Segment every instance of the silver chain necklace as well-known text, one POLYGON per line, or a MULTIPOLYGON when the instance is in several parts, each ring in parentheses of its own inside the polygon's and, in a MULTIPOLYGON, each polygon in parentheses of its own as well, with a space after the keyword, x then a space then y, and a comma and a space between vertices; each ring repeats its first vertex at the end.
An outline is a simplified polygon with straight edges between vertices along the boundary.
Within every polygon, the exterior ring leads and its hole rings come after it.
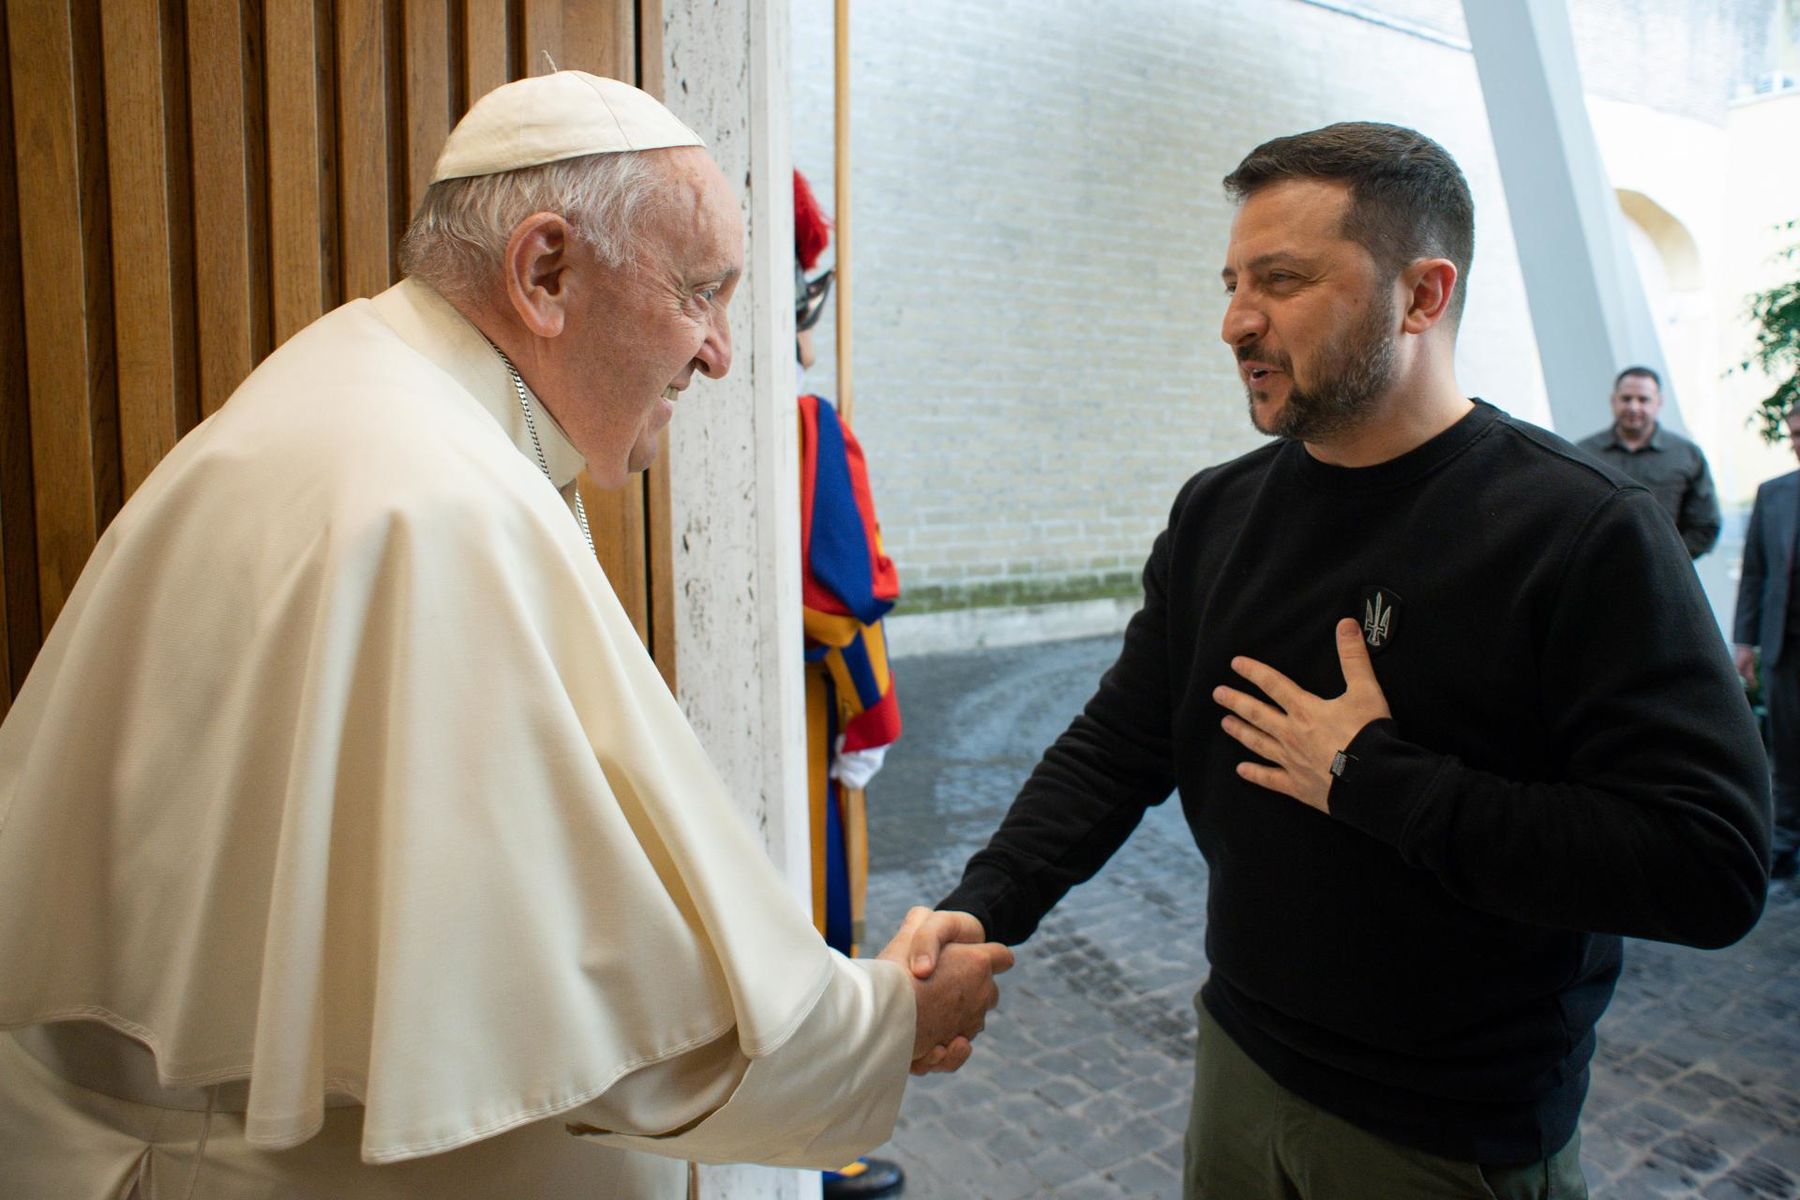
MULTIPOLYGON (((535 424, 529 396, 519 372, 506 354, 490 342, 491 346, 506 368, 515 389, 537 460, 546 478, 555 485, 535 424)), ((574 495, 574 510, 577 521, 592 554, 597 554, 578 483, 574 495)))

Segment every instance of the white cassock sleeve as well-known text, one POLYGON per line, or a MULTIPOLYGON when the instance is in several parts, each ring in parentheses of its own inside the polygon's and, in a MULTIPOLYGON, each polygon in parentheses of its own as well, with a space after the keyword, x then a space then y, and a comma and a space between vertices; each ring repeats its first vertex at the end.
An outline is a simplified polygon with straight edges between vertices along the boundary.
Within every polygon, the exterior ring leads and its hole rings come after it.
POLYGON ((784 1166, 829 1169, 850 1161, 889 1138, 899 1111, 914 1039, 912 984, 902 967, 880 960, 850 960, 835 955, 834 977, 802 1023, 777 1051, 754 1060, 744 1057, 732 1035, 626 1077, 601 1097, 563 1115, 568 1131, 624 1148, 711 1163, 754 1161, 784 1166), (789 1148, 771 1156, 771 1145, 789 1148))

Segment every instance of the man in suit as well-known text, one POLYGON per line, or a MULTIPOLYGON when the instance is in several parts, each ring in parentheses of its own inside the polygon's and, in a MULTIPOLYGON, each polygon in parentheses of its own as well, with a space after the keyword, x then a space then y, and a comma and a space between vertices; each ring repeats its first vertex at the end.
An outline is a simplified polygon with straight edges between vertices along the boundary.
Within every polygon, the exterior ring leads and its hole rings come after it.
MULTIPOLYGON (((1800 470, 1767 481, 1758 489, 1747 531, 1734 626, 1735 662, 1747 685, 1754 682, 1761 659, 1775 808, 1772 878, 1793 878, 1800 867, 1800 590, 1792 586, 1797 532, 1800 528, 1800 470)), ((1800 412, 1785 418, 1790 441, 1800 459, 1800 412)))

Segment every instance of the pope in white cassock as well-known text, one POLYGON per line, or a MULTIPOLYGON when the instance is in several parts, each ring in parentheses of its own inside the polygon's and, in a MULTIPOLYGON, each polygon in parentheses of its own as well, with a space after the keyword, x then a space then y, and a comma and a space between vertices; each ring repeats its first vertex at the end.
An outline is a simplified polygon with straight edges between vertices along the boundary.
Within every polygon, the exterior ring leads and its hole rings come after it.
POLYGON ((499 88, 453 131, 403 248, 406 282, 327 315, 279 349, 153 473, 103 536, 0 733, 0 1029, 0 1197, 54 1198, 681 1197, 685 1159, 834 1167, 887 1139, 909 1069, 953 1069, 965 1058, 1011 956, 1000 946, 959 946, 929 981, 903 967, 904 930, 883 958, 852 962, 827 950, 735 814, 704 753, 629 625, 586 543, 574 479, 583 466, 605 487, 644 467, 692 374, 723 376, 732 353, 725 313, 742 265, 738 204, 697 137, 646 94, 611 80, 566 71, 499 88))

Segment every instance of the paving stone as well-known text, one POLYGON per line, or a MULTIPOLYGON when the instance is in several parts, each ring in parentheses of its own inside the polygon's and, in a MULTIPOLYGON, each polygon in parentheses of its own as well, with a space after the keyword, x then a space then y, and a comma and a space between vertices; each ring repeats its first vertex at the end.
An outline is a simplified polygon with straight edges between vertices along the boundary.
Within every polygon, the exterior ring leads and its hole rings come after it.
POLYGON ((1800 1177, 1800 1129, 1796 1129, 1792 1135, 1777 1139, 1760 1147, 1758 1151, 1758 1157, 1781 1167, 1789 1173, 1800 1177))
POLYGON ((1698 1189, 1699 1181, 1690 1173, 1671 1163, 1653 1156, 1634 1167, 1611 1185, 1608 1195, 1609 1200, 1640 1200, 1651 1197, 1690 1196, 1698 1189))
POLYGON ((1119 1200, 1128 1194, 1102 1177, 1079 1180, 1057 1194, 1065 1200, 1119 1200))
POLYGON ((1022 1164, 1039 1149, 1035 1142, 1016 1128, 1001 1128, 992 1134, 985 1142, 986 1151, 1001 1163, 1010 1161, 1022 1164))
POLYGON ((1800 1190, 1794 1175, 1765 1159, 1753 1155, 1747 1158, 1728 1173, 1727 1177, 1749 1189, 1753 1195, 1786 1198, 1795 1196, 1800 1190))
POLYGON ((1672 1081, 1664 1090, 1663 1099, 1668 1102, 1693 1105, 1703 1108, 1718 1101, 1740 1095, 1742 1090, 1739 1085, 1706 1069, 1700 1068, 1689 1072, 1672 1081))
POLYGON ((1082 1140, 1071 1147, 1073 1153, 1097 1171, 1103 1171, 1122 1162, 1132 1156, 1133 1150, 1112 1138, 1102 1137, 1082 1140))
POLYGON ((1609 1175, 1619 1174, 1627 1167, 1634 1164, 1643 1157, 1642 1148, 1627 1143, 1602 1127, 1591 1124, 1584 1132, 1581 1150, 1584 1161, 1597 1164, 1605 1169, 1609 1175))
POLYGON ((1628 1108, 1609 1113, 1590 1114, 1590 1119, 1596 1119, 1600 1126, 1631 1146, 1647 1149, 1663 1138, 1668 1131, 1668 1127, 1646 1115, 1637 1104, 1628 1108))
POLYGON ((1083 1064, 1067 1051, 1056 1051, 1038 1057, 1033 1061, 1032 1065, 1042 1071, 1052 1075, 1069 1076, 1082 1069, 1083 1064))
POLYGON ((1084 1081, 1097 1090, 1110 1091, 1122 1088, 1133 1080, 1133 1076, 1114 1062, 1099 1062, 1090 1065, 1083 1073, 1084 1081))
POLYGON ((1683 1132, 1658 1143, 1654 1148, 1655 1156, 1703 1178, 1720 1172, 1729 1165, 1730 1160, 1717 1146, 1690 1132, 1683 1132))
POLYGON ((1166 1163, 1152 1156, 1146 1156, 1114 1168, 1106 1176, 1128 1195, 1141 1198, 1160 1197, 1179 1198, 1181 1187, 1179 1173, 1170 1169, 1166 1163))
POLYGON ((1069 1149, 1097 1138, 1096 1132, 1090 1124, 1072 1117, 1065 1113, 1058 1112, 1030 1119, 1028 1128, 1040 1138, 1043 1144, 1069 1149))
POLYGON ((1060 1148, 1041 1150, 1026 1161, 1026 1169, 1044 1185, 1052 1189, 1057 1189, 1093 1174, 1093 1169, 1087 1162, 1060 1148))
POLYGON ((1060 1079, 1052 1079, 1034 1090, 1034 1094, 1055 1107, 1066 1110, 1075 1108, 1093 1096, 1093 1092, 1077 1079, 1065 1077, 1060 1079))
POLYGON ((1674 1047, 1674 1053, 1679 1057, 1670 1057, 1667 1041, 1658 1044, 1657 1050, 1645 1051, 1624 1063, 1626 1073, 1638 1079, 1654 1082, 1670 1079, 1699 1060, 1699 1056, 1689 1056, 1684 1047, 1674 1047))
MULTIPOLYGON (((1168 1085, 1159 1079, 1149 1078, 1135 1080, 1118 1091, 1120 1097, 1134 1106, 1137 1111, 1150 1112, 1167 1104, 1176 1099, 1168 1085)), ((1183 1088, 1180 1098, 1185 1102, 1188 1092, 1183 1088)))
POLYGON ((1737 1180, 1727 1177, 1709 1184, 1699 1193, 1705 1200, 1766 1200, 1737 1180))
POLYGON ((1763 1129, 1774 1135, 1784 1135, 1794 1128, 1791 1121, 1779 1115, 1773 1108, 1750 1097, 1730 1100, 1717 1111, 1719 1119, 1763 1129))
POLYGON ((1771 1139, 1764 1129, 1723 1120, 1706 1119, 1697 1122, 1691 1126, 1689 1131, 1721 1149, 1734 1161, 1754 1149, 1765 1150, 1771 1139))

